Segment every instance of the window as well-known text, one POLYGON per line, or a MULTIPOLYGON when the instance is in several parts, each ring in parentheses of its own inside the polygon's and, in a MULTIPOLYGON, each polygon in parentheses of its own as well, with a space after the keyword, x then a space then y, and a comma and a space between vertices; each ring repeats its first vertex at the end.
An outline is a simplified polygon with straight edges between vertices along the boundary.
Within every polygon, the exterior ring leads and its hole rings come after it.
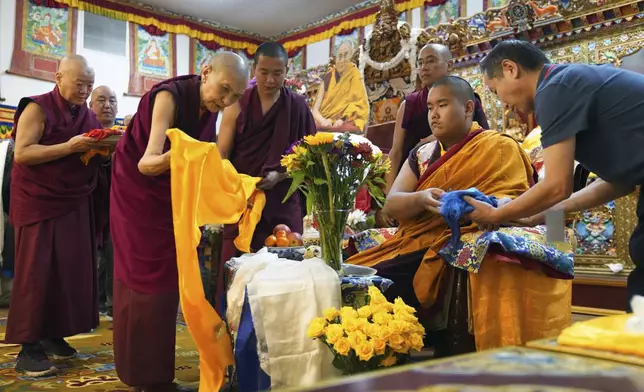
POLYGON ((126 22, 108 18, 87 12, 84 12, 84 48, 88 49, 112 54, 122 56, 126 56, 126 22))

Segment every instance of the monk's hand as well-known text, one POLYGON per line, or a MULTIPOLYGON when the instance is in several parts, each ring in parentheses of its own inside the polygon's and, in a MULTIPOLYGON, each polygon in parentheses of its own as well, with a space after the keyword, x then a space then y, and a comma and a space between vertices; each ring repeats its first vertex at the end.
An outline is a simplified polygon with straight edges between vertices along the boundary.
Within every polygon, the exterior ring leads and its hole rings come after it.
POLYGON ((336 120, 333 124, 333 127, 336 128, 338 128, 342 126, 343 124, 344 126, 344 121, 341 119, 336 120))
POLYGON ((422 202, 426 210, 432 213, 440 214, 440 200, 445 192, 438 188, 431 188, 421 192, 422 198, 422 202))
POLYGON ((481 230, 494 231, 498 229, 500 223, 496 217, 497 211, 498 209, 487 203, 476 200, 466 195, 463 199, 469 204, 474 207, 474 211, 467 215, 468 219, 478 224, 481 230))
POLYGON ((321 126, 324 127, 329 128, 333 126, 333 122, 331 120, 324 118, 320 123, 321 126))
POLYGON ((545 213, 541 213, 527 218, 519 219, 510 222, 507 224, 511 226, 526 227, 532 227, 545 224, 545 213))
POLYGON ((92 138, 81 135, 76 135, 66 142, 66 144, 69 149, 70 153, 83 153, 93 149, 99 149, 103 146, 100 142, 92 138))
POLYGON ((270 190, 274 188, 284 177, 277 171, 272 171, 267 173, 261 181, 257 184, 256 188, 263 190, 270 190))

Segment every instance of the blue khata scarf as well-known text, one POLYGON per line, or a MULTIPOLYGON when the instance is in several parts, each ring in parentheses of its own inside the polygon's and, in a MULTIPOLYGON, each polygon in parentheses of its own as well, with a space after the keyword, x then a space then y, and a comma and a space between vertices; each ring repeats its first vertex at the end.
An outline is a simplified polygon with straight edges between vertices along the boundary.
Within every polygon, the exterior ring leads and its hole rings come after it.
POLYGON ((497 208, 497 198, 493 196, 487 196, 475 188, 469 188, 471 189, 448 192, 443 195, 440 201, 440 212, 452 232, 452 236, 448 246, 458 246, 461 234, 460 229, 460 221, 462 217, 474 211, 473 207, 463 199, 466 195, 474 199, 491 205, 497 208))

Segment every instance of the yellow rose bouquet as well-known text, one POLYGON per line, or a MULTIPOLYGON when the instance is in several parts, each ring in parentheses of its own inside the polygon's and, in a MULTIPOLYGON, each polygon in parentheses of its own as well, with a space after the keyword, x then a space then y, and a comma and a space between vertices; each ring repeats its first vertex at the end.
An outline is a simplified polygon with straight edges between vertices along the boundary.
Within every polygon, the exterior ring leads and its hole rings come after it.
POLYGON ((411 350, 419 351, 423 348, 424 328, 419 322, 415 315, 415 309, 405 304, 401 298, 397 298, 393 304, 387 301, 383 294, 374 286, 370 286, 368 291, 369 299, 369 304, 357 309, 350 307, 343 307, 339 310, 332 308, 325 311, 324 317, 319 317, 312 320, 307 331, 308 337, 321 340, 334 354, 333 365, 346 375, 359 373, 383 367, 389 367, 402 362, 409 356, 411 350))

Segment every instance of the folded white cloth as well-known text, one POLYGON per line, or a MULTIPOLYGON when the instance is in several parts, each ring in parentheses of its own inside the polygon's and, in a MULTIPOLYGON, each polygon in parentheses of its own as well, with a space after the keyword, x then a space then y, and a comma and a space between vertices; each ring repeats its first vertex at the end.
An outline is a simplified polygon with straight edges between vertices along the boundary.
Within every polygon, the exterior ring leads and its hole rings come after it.
POLYGON ((322 315, 324 310, 333 306, 339 308, 341 304, 340 279, 335 271, 329 267, 321 259, 315 258, 301 262, 279 259, 269 262, 264 268, 257 272, 247 285, 247 291, 258 342, 258 352, 262 369, 271 377, 271 388, 296 387, 310 385, 339 374, 332 364, 333 356, 328 348, 318 340, 312 340, 305 335, 311 320, 322 315))

